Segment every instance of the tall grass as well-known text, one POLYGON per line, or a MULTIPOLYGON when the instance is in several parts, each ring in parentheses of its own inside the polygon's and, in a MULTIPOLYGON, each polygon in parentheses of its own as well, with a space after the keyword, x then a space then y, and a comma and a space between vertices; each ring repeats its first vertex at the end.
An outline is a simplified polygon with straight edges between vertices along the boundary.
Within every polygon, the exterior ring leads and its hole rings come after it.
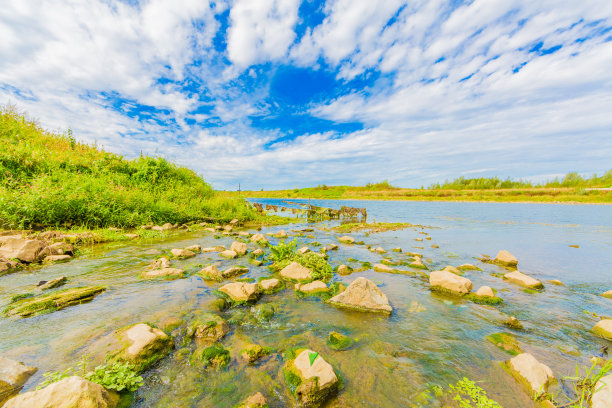
POLYGON ((435 189, 458 190, 469 189, 473 190, 480 189, 507 189, 530 188, 548 188, 571 187, 580 187, 584 188, 591 187, 612 187, 612 170, 609 170, 601 176, 595 174, 588 178, 584 178, 576 172, 567 173, 562 179, 556 178, 540 184, 532 184, 531 182, 520 180, 513 180, 509 179, 503 180, 496 177, 486 178, 466 178, 462 177, 449 181, 448 180, 441 184, 437 183, 430 186, 429 189, 435 189))
POLYGON ((233 218, 245 220, 253 219, 255 215, 245 201, 239 199, 217 196, 209 184, 191 170, 177 166, 160 157, 142 157, 132 160, 127 160, 118 155, 106 152, 96 147, 77 142, 72 133, 58 134, 46 131, 11 106, 0 108, 0 227, 20 228, 79 225, 92 228, 109 226, 132 227, 147 223, 183 223, 191 221, 228 221, 233 218))

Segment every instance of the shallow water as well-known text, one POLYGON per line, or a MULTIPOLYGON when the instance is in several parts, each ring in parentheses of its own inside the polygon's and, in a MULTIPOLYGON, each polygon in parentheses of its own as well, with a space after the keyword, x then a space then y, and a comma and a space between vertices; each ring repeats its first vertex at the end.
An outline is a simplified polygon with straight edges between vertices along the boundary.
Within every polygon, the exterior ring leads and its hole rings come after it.
MULTIPOLYGON (((395 309, 391 317, 339 310, 316 299, 298 299, 291 289, 263 297, 258 303, 274 303, 277 312, 269 322, 234 325, 222 343, 232 352, 232 363, 227 369, 202 371, 191 367, 175 353, 147 371, 145 385, 136 394, 133 407, 231 407, 256 391, 263 391, 273 407, 292 406, 281 375, 282 359, 277 353, 250 367, 237 358, 241 347, 249 341, 281 349, 295 345, 313 348, 340 371, 346 385, 327 407, 389 407, 426 405, 420 396, 429 384, 448 385, 465 376, 476 381, 505 407, 528 407, 534 404, 498 363, 511 357, 484 340, 487 335, 501 331, 514 333, 522 348, 552 368, 557 377, 572 374, 576 364, 589 365, 588 357, 601 355, 600 347, 609 343, 587 332, 599 320, 591 314, 612 316, 612 301, 598 295, 612 288, 612 206, 532 204, 401 202, 312 200, 313 204, 338 208, 342 205, 368 208, 369 221, 408 222, 429 228, 351 235, 369 245, 420 252, 431 270, 468 262, 480 266, 484 270, 465 272, 476 288, 485 284, 498 289, 504 303, 498 307, 484 306, 431 293, 427 280, 418 275, 387 274, 368 271, 333 278, 347 284, 360 275, 373 280, 386 294, 395 309), (490 274, 504 269, 480 263, 473 258, 485 254, 493 256, 501 249, 507 249, 519 258, 519 269, 541 280, 559 279, 568 286, 546 285, 544 292, 531 294, 490 274), (349 351, 332 351, 325 343, 329 331, 339 331, 359 340, 349 351), (524 323, 526 331, 512 332, 501 323, 506 315, 514 315, 524 323), (413 241, 426 236, 419 232, 426 231, 433 240, 413 241), (578 243, 578 249, 568 247, 578 243)), ((180 317, 187 321, 205 311, 218 284, 208 284, 195 275, 175 281, 143 281, 138 276, 159 251, 196 244, 204 246, 231 245, 232 237, 215 238, 208 232, 182 233, 162 241, 142 241, 133 246, 99 245, 73 261, 0 277, 0 305, 6 304, 13 295, 29 291, 36 282, 66 275, 70 286, 101 284, 110 288, 91 302, 46 315, 23 319, 0 319, 0 354, 39 367, 39 372, 26 385, 26 389, 34 388, 45 371, 58 371, 75 364, 83 354, 90 354, 95 340, 119 327, 136 322, 162 323, 167 317, 180 317)), ((377 263, 383 258, 361 245, 341 246, 338 251, 329 251, 331 265, 336 266, 350 258, 377 263)), ((221 262, 224 266, 246 264, 245 259, 221 260, 214 252, 183 261, 173 261, 173 265, 194 273, 208 263, 221 262)), ((339 234, 320 229, 338 222, 313 224, 315 238, 299 237, 300 242, 333 243, 339 234)), ((268 268, 250 266, 248 277, 268 276, 268 268)), ((305 228, 304 224, 271 228, 261 232, 305 228)), ((400 261, 410 257, 391 251, 384 256, 400 261)), ((246 310, 234 309, 221 314, 227 319, 246 310)), ((286 205, 279 200, 256 200, 263 203, 286 205)), ((565 384, 561 382, 552 391, 563 394, 565 384)))

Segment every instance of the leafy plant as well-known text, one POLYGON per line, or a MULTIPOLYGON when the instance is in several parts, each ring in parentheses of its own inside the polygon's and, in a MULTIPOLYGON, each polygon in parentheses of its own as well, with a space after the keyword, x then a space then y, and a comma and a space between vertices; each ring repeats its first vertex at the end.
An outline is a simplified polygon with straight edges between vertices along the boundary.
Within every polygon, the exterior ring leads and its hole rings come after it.
POLYGON ((287 243, 282 239, 278 244, 274 246, 270 246, 270 252, 269 259, 273 262, 277 263, 286 260, 292 259, 296 254, 296 249, 298 244, 297 239, 293 239, 291 242, 287 243))
POLYGON ((474 382, 463 376, 463 379, 458 381, 455 385, 449 385, 451 395, 453 400, 458 402, 460 408, 502 408, 500 404, 493 400, 487 397, 486 392, 474 382))
POLYGON ((143 378, 134 371, 134 366, 128 363, 116 362, 109 365, 100 365, 95 368, 93 372, 90 372, 85 375, 85 379, 99 384, 108 389, 112 389, 120 392, 126 390, 132 392, 136 390, 143 385, 143 378))

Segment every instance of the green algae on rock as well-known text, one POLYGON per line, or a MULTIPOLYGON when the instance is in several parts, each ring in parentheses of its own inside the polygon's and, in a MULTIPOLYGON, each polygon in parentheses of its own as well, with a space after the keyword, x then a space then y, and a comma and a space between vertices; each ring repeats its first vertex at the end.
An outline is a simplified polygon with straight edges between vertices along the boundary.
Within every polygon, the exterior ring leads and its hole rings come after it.
POLYGON ((332 366, 328 363, 317 353, 308 349, 303 350, 298 350, 297 355, 294 359, 287 362, 283 370, 283 372, 286 384, 301 406, 306 407, 317 407, 324 403, 327 399, 338 391, 339 385, 339 380, 332 366))
POLYGON ((217 342, 229 332, 229 327, 227 323, 224 319, 217 315, 209 313, 198 317, 191 322, 188 327, 187 334, 188 336, 212 342, 217 342))
POLYGON ((497 347, 507 353, 511 355, 517 355, 523 352, 520 347, 518 342, 515 337, 508 333, 501 332, 492 334, 486 337, 487 340, 492 343, 497 347))
POLYGON ((97 295, 105 291, 107 287, 97 286, 92 286, 88 287, 82 287, 65 289, 42 295, 18 300, 8 305, 3 312, 6 317, 15 316, 26 317, 53 312, 54 311, 63 309, 67 307, 84 303, 91 301, 97 295))
POLYGON ((327 338, 327 345, 334 350, 340 351, 341 350, 345 350, 352 346, 354 342, 351 338, 340 333, 336 332, 330 332, 327 338))
POLYGON ((224 348, 221 344, 216 343, 208 347, 196 349, 189 360, 191 365, 197 367, 205 367, 211 366, 218 369, 228 366, 231 359, 229 351, 224 348))

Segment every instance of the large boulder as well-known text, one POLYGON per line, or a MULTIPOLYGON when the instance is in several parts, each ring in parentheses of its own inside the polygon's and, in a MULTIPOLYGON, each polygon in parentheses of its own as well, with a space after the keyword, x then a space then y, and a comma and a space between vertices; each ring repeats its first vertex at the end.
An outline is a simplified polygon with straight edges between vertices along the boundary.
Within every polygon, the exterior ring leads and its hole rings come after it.
POLYGON ((359 277, 350 284, 345 291, 331 298, 329 302, 334 305, 362 311, 391 313, 392 309, 386 296, 373 282, 368 279, 363 277, 359 277))
POLYGON ((507 362, 508 366, 515 377, 526 385, 532 395, 539 396, 542 392, 546 392, 549 384, 555 380, 552 370, 547 366, 539 362, 530 353, 522 353, 512 358, 507 362))
POLYGON ((337 391, 339 382, 332 366, 328 363, 319 355, 311 350, 307 349, 299 353, 295 359, 289 365, 288 369, 299 379, 295 391, 295 395, 300 404, 305 407, 309 407, 318 406, 337 391))
POLYGON ((499 251, 494 261, 499 264, 502 265, 512 267, 516 267, 518 263, 518 261, 516 257, 509 252, 505 250, 500 250, 502 251, 499 251))
POLYGON ((2 245, 0 248, 0 258, 13 259, 17 259, 23 262, 29 263, 38 262, 46 256, 46 245, 43 241, 11 237, 10 237, 2 241, 2 245))
POLYGON ((244 242, 235 241, 230 245, 230 250, 234 251, 237 255, 242 256, 240 255, 245 255, 247 251, 247 246, 244 242))
POLYGON ((286 279, 299 281, 310 280, 313 278, 311 270, 307 268, 296 262, 292 262, 292 263, 283 268, 280 273, 281 277, 286 279))
POLYGON ((260 291, 258 285, 254 283, 240 282, 234 282, 225 285, 219 288, 219 291, 224 293, 229 296, 232 301, 237 302, 250 302, 254 301, 258 299, 260 295, 260 291))
POLYGON ((460 276, 448 271, 435 271, 430 273, 430 285, 432 289, 455 293, 455 294, 464 295, 470 292, 473 286, 471 281, 464 277, 460 276))
POLYGON ((543 288, 542 282, 531 277, 519 271, 513 271, 505 274, 503 278, 511 282, 527 288, 534 289, 538 289, 543 288))
POLYGON ((594 392, 591 399, 591 408, 612 408, 612 374, 609 374, 599 379, 594 388, 594 392))
POLYGON ((612 319, 601 319, 591 330, 593 333, 601 337, 612 341, 612 319))
POLYGON ((36 407, 53 408, 115 408, 119 401, 119 395, 112 391, 110 391, 98 384, 86 380, 77 376, 71 376, 60 381, 49 385, 41 390, 28 392, 17 396, 6 402, 3 408, 32 408, 36 407))
POLYGON ((9 398, 17 394, 32 375, 36 373, 37 368, 24 365, 23 363, 2 357, 0 357, 0 407, 9 398))

